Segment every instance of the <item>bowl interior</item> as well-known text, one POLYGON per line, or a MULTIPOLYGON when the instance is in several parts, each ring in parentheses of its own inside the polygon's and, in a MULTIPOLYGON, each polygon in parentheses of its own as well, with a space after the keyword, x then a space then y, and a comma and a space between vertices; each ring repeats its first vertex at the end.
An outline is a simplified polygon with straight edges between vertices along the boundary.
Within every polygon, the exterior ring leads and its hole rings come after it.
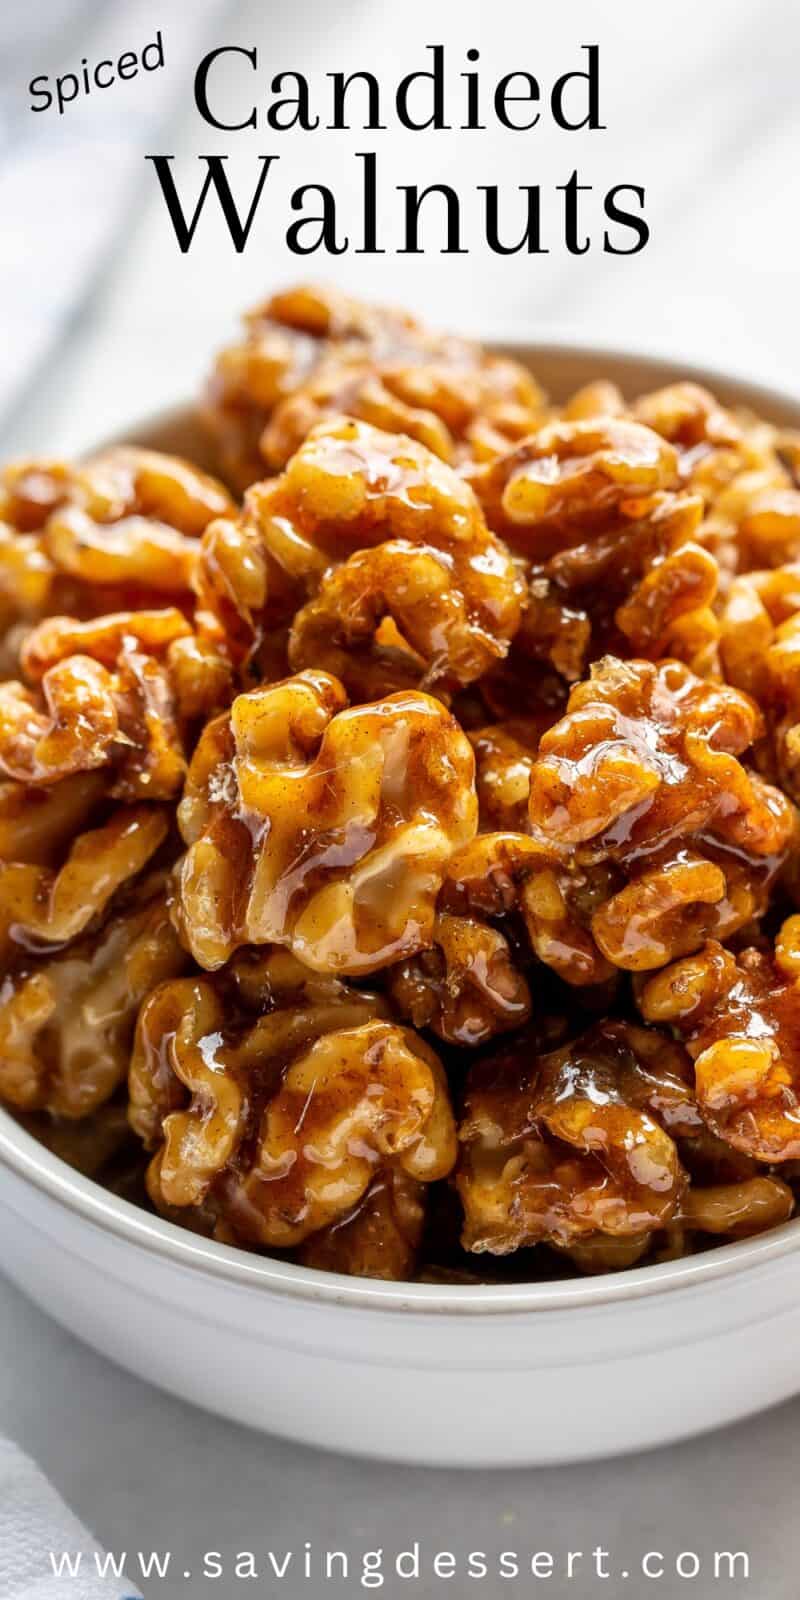
MULTIPOLYGON (((556 1282, 472 1286, 387 1283, 316 1271, 207 1241, 143 1211, 78 1174, 33 1139, 0 1106, 0 1162, 91 1223, 179 1263, 242 1284, 265 1287, 300 1298, 417 1312, 474 1314, 543 1311, 638 1298, 743 1271, 800 1247, 800 1217, 753 1239, 717 1246, 702 1255, 593 1278, 568 1279, 556 1282)), ((754 411, 782 425, 800 428, 800 400, 789 393, 725 371, 696 367, 692 362, 577 343, 535 344, 502 340, 491 347, 528 364, 549 395, 559 401, 593 378, 609 378, 629 397, 684 377, 712 389, 722 403, 754 411)), ((125 442, 181 454, 214 471, 208 438, 192 404, 184 404, 133 422, 125 434, 101 441, 101 446, 125 442)), ((98 449, 98 441, 86 439, 86 449, 98 449)))

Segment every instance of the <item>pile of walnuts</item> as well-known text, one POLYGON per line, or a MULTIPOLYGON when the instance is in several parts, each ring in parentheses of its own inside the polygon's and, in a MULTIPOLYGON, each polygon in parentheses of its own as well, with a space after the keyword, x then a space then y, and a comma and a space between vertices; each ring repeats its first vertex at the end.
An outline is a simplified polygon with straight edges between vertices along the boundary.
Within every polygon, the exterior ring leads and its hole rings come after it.
POLYGON ((247 318, 242 340, 219 356, 202 407, 223 484, 188 461, 128 446, 76 463, 19 461, 0 480, 0 1082, 4 1103, 63 1158, 177 1223, 236 1246, 351 1275, 458 1282, 607 1271, 684 1254, 772 1227, 793 1215, 800 1160, 800 440, 686 382, 628 401, 609 383, 592 383, 555 407, 523 366, 389 312, 314 287, 279 293, 247 318))

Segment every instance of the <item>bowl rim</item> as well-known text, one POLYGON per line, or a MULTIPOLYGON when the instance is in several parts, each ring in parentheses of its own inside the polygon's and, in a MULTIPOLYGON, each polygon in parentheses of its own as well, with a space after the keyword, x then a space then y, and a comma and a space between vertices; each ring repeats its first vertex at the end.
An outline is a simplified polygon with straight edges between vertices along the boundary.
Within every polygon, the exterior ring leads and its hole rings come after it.
POLYGON ((270 1291, 294 1300, 436 1316, 534 1314, 651 1298, 662 1293, 693 1289, 756 1268, 800 1249, 800 1216, 753 1238, 714 1247, 703 1254, 592 1277, 504 1284, 459 1285, 363 1279, 305 1267, 203 1238, 120 1197, 69 1166, 22 1127, 0 1105, 0 1168, 4 1167, 52 1201, 105 1233, 180 1267, 236 1285, 270 1291))
MULTIPOLYGON (((29 1133, 0 1105, 0 1164, 76 1217, 163 1260, 215 1279, 308 1302, 425 1315, 527 1314, 613 1304, 706 1285, 763 1266, 800 1249, 800 1216, 753 1238, 712 1247, 702 1254, 598 1276, 542 1282, 474 1285, 390 1282, 321 1271, 206 1239, 142 1209, 73 1169, 29 1133)), ((561 356, 635 370, 645 364, 666 382, 687 379, 731 394, 740 404, 794 411, 800 425, 800 399, 779 379, 776 383, 760 375, 755 380, 731 367, 719 368, 684 358, 680 351, 608 345, 585 337, 527 338, 500 327, 483 340, 487 346, 530 363, 558 361, 561 356)), ((194 402, 183 402, 144 416, 91 449, 143 438, 171 426, 188 424, 197 411, 194 402)))

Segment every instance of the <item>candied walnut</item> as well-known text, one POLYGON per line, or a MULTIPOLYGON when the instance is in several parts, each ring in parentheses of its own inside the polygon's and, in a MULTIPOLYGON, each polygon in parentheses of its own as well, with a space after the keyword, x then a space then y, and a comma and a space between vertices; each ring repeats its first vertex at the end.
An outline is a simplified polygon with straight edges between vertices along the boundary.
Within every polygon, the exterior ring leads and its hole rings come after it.
POLYGON ((86 621, 54 616, 33 629, 21 651, 21 665, 35 688, 12 682, 0 685, 0 771, 23 782, 42 785, 76 773, 112 765, 114 771, 109 793, 121 799, 172 798, 184 779, 185 764, 177 704, 169 668, 170 651, 192 631, 181 612, 170 607, 162 611, 124 612, 86 621))
POLYGON ((529 1020, 531 1003, 527 982, 514 964, 507 941, 499 931, 471 917, 458 917, 443 911, 436 916, 430 948, 389 970, 389 991, 400 1015, 409 1019, 416 1028, 430 1028, 447 1043, 474 1047, 529 1020))
POLYGON ((568 422, 589 420, 599 417, 618 417, 624 415, 626 407, 622 394, 617 385, 611 381, 599 379, 588 383, 573 393, 560 411, 561 419, 568 422))
POLYGON ((524 833, 504 832, 482 833, 453 855, 445 873, 440 899, 441 908, 463 915, 467 913, 494 920, 520 914, 532 947, 538 958, 571 984, 587 988, 607 983, 616 970, 603 956, 588 929, 593 911, 608 897, 609 873, 603 864, 580 870, 572 860, 564 865, 553 861, 537 842, 524 833))
POLYGON ((177 1206, 198 1204, 206 1198, 212 1177, 224 1168, 244 1128, 246 1109, 244 1093, 236 1075, 216 1053, 222 1044, 225 1009, 219 996, 207 982, 188 978, 156 988, 141 1009, 129 1074, 129 1116, 133 1130, 151 1147, 164 1140, 150 1194, 156 1203, 160 1193, 168 1204, 177 1206), (185 1090, 192 1098, 187 1110, 180 1110, 185 1090))
POLYGON ((425 1186, 398 1166, 381 1173, 349 1216, 311 1235, 297 1252, 301 1265, 354 1276, 402 1281, 412 1278, 422 1237, 425 1219, 425 1186))
POLYGON ((333 290, 310 286, 279 293, 247 315, 243 339, 220 354, 209 384, 204 414, 214 437, 225 476, 240 489, 284 465, 318 421, 342 412, 378 427, 408 434, 449 462, 462 451, 488 453, 530 430, 540 418, 543 396, 531 375, 516 361, 488 354, 476 343, 427 331, 405 313, 359 302, 333 290))
POLYGON ((342 413, 389 432, 407 434, 449 464, 466 455, 486 459, 526 433, 541 420, 542 395, 530 374, 517 362, 492 356, 461 340, 441 339, 434 351, 417 350, 407 359, 338 364, 335 359, 326 361, 322 370, 279 406, 262 434, 260 448, 269 466, 282 467, 317 423, 342 413))
POLYGON ((491 640, 474 621, 464 596, 453 583, 452 571, 436 552, 416 550, 408 541, 396 540, 355 554, 324 577, 318 594, 298 612, 289 637, 289 662, 296 670, 316 664, 340 677, 350 693, 360 699, 426 684, 446 689, 448 685, 468 683, 481 675, 487 654, 494 654, 491 640))
POLYGON ((53 510, 68 499, 72 481, 71 470, 65 463, 49 458, 17 460, 6 465, 0 474, 0 519, 7 529, 23 534, 37 532, 44 526, 53 510))
POLYGON ((35 788, 12 780, 0 781, 0 862, 32 863, 42 865, 54 865, 62 858, 64 850, 86 826, 105 794, 105 784, 99 772, 77 774, 49 787, 35 788))
POLYGON ((765 717, 766 737, 758 752, 759 764, 766 775, 777 780, 797 801, 800 796, 800 561, 739 576, 731 583, 722 613, 720 651, 726 679, 755 697, 765 717))
POLYGON ((724 575, 782 563, 800 556, 800 506, 791 465, 791 446, 772 425, 743 412, 732 413, 720 405, 712 393, 693 383, 676 383, 636 401, 631 414, 673 444, 678 453, 681 482, 704 499, 705 514, 700 537, 704 545, 715 555, 724 575))
POLYGON ((4 634, 16 623, 30 622, 45 614, 48 608, 56 604, 57 578, 56 570, 44 546, 42 532, 50 514, 69 495, 70 471, 64 464, 48 460, 15 462, 6 466, 0 474, 0 629, 4 634))
POLYGON ((215 480, 184 460, 147 450, 119 447, 104 451, 73 471, 74 484, 70 497, 53 511, 44 528, 44 546, 57 571, 92 589, 113 587, 167 595, 188 592, 200 536, 212 519, 230 512, 233 504, 226 490, 215 480))
MULTIPOLYGON (((260 657, 267 641, 272 643, 279 628, 285 633, 296 605, 324 570, 322 562, 315 562, 307 546, 294 549, 291 533, 285 541, 284 565, 296 555, 296 563, 292 570, 292 583, 285 580, 283 571, 270 560, 259 521, 259 499, 255 488, 247 493, 241 513, 235 518, 216 519, 202 538, 200 554, 193 581, 201 617, 215 623, 241 676, 251 679, 264 674, 260 657)), ((281 522, 274 523, 278 536, 284 532, 281 522)))
MULTIPOLYGON (((397 1169, 415 1183, 426 1184, 447 1175, 455 1162, 455 1131, 443 1070, 432 1050, 409 1031, 381 1020, 379 998, 343 987, 336 997, 279 1007, 244 1025, 231 1025, 221 996, 209 979, 186 979, 157 989, 142 1009, 130 1071, 130 1116, 134 1129, 156 1153, 147 1176, 151 1197, 158 1206, 210 1207, 231 1238, 271 1248, 292 1248, 337 1223, 353 1223, 353 1214, 381 1175, 397 1169)), ((368 1250, 368 1239, 355 1235, 352 1248, 368 1250)))
POLYGON ((187 961, 171 926, 162 892, 149 895, 145 885, 141 904, 134 903, 107 921, 100 931, 43 960, 28 959, 18 971, 6 974, 0 986, 0 1096, 14 1107, 70 1119, 84 1119, 105 1103, 126 1077, 137 1010, 154 985, 180 972, 187 961))
POLYGON ((0 948, 5 964, 17 953, 65 945, 79 936, 102 913, 119 889, 134 878, 148 864, 166 838, 169 823, 165 812, 154 807, 142 806, 119 809, 102 827, 78 835, 64 864, 58 869, 21 861, 0 862, 0 948))
POLYGON ((775 568, 800 557, 800 491, 794 486, 789 487, 779 484, 757 488, 754 484, 744 506, 740 506, 741 513, 736 524, 736 538, 739 572, 764 566, 775 568))
POLYGON ((676 856, 661 861, 650 870, 641 872, 624 888, 619 890, 605 905, 599 906, 592 917, 592 934, 601 950, 613 964, 636 972, 665 965, 682 945, 693 946, 701 941, 710 922, 724 935, 743 926, 755 916, 759 903, 745 874, 738 871, 735 859, 728 863, 728 876, 719 863, 683 849, 676 856))
POLYGON ((588 660, 608 652, 657 659, 672 655, 702 674, 716 670, 719 623, 714 607, 719 575, 715 558, 696 541, 702 507, 699 498, 669 494, 654 496, 644 515, 594 536, 588 543, 557 553, 546 562, 530 569, 527 606, 509 664, 512 671, 530 661, 550 664, 570 683, 583 675, 588 660))
POLYGON ((312 969, 366 974, 431 945, 436 899, 449 855, 475 833, 477 815, 471 746, 454 720, 437 700, 418 693, 393 695, 381 702, 348 708, 341 684, 324 673, 306 672, 275 686, 237 697, 230 714, 206 726, 191 765, 178 820, 188 849, 180 870, 176 912, 182 937, 201 967, 220 967, 240 944, 284 944, 312 969))
POLYGON ((673 444, 678 452, 682 479, 694 479, 703 486, 710 500, 746 467, 750 469, 780 461, 780 436, 773 426, 744 411, 734 412, 723 406, 710 390, 692 381, 678 381, 639 397, 630 408, 631 416, 673 444))
POLYGON ((622 662, 609 656, 594 667, 590 678, 571 691, 567 716, 544 734, 532 772, 529 811, 532 837, 561 853, 587 841, 633 853, 670 843, 715 821, 736 844, 748 843, 768 854, 783 828, 784 812, 776 800, 774 815, 769 806, 772 796, 753 791, 749 775, 736 758, 746 751, 760 731, 759 711, 748 698, 731 687, 702 681, 679 663, 622 662))
POLYGON ((39 535, 17 533, 0 521, 0 632, 9 642, 9 669, 13 666, 15 641, 13 636, 15 625, 22 626, 46 613, 54 585, 54 571, 41 546, 39 535))
POLYGON ((765 1163, 797 1161, 800 1151, 800 917, 791 917, 783 925, 772 953, 750 948, 737 957, 712 940, 695 954, 677 962, 641 985, 638 1002, 645 1018, 670 1024, 685 1040, 694 1062, 698 1106, 710 1130, 732 1147, 765 1163))
POLYGON ((413 343, 416 325, 410 315, 364 304, 333 290, 314 286, 299 286, 271 297, 245 315, 243 339, 219 353, 208 387, 202 412, 215 442, 223 475, 240 491, 264 475, 265 459, 259 444, 266 424, 276 408, 323 368, 327 357, 335 357, 337 367, 398 352, 413 343))
POLYGON ((483 827, 505 831, 523 831, 526 825, 531 771, 541 735, 556 720, 555 716, 544 713, 539 717, 511 718, 479 728, 469 734, 476 760, 476 785, 481 823, 483 827))
POLYGON ((580 1272, 588 1276, 626 1270, 638 1265, 651 1251, 654 1237, 653 1232, 646 1232, 626 1235, 592 1234, 576 1239, 569 1245, 553 1245, 559 1254, 567 1257, 580 1272))
POLYGON ((471 490, 454 472, 414 440, 385 433, 359 422, 341 418, 315 428, 278 480, 251 488, 239 521, 213 524, 204 539, 196 583, 201 606, 219 617, 246 675, 257 661, 264 638, 273 630, 294 621, 288 650, 292 667, 332 667, 359 694, 371 672, 398 673, 388 688, 421 682, 453 687, 470 682, 503 656, 519 623, 522 585, 508 551, 488 530, 471 490))
POLYGON ((735 754, 745 750, 761 728, 756 708, 737 691, 700 681, 679 664, 620 663, 609 659, 595 667, 591 680, 573 690, 567 716, 543 734, 530 771, 530 834, 508 831, 481 835, 458 852, 448 865, 441 902, 444 909, 494 917, 521 912, 535 954, 569 983, 589 986, 605 982, 615 968, 638 970, 655 967, 699 946, 711 932, 727 937, 763 913, 773 884, 795 840, 795 819, 783 796, 741 766, 735 754))
POLYGON ((166 662, 177 711, 182 725, 204 722, 230 705, 235 692, 232 665, 225 638, 215 620, 199 612, 195 617, 193 631, 174 640, 167 649, 166 662))
POLYGON ((613 897, 619 879, 612 866, 603 862, 592 862, 582 865, 571 859, 568 865, 537 862, 534 869, 525 873, 522 887, 521 907, 532 947, 538 957, 570 985, 585 988, 609 985, 617 974, 619 963, 613 962, 593 933, 594 918, 613 897))
POLYGON ((690 1187, 682 1201, 681 1216, 686 1227, 694 1231, 727 1236, 733 1239, 752 1236, 787 1221, 793 1213, 795 1204, 792 1191, 787 1184, 772 1176, 756 1176, 744 1181, 705 1187, 690 1187))
POLYGON ((755 705, 736 689, 700 680, 679 663, 622 662, 609 657, 594 667, 590 679, 572 689, 566 717, 543 735, 531 775, 529 811, 531 840, 552 857, 562 880, 586 872, 597 886, 599 870, 608 872, 606 899, 592 908, 589 933, 601 952, 613 965, 635 971, 650 968, 698 948, 709 934, 727 937, 765 911, 769 892, 795 838, 795 814, 783 795, 745 768, 738 759, 761 733, 761 720, 755 705))
POLYGON ((117 692, 123 707, 123 730, 130 747, 136 743, 136 727, 124 726, 139 718, 152 745, 160 740, 165 749, 169 740, 177 741, 176 718, 181 726, 207 718, 228 705, 233 695, 232 670, 226 642, 217 622, 205 613, 197 613, 191 626, 178 608, 111 613, 82 622, 70 617, 52 617, 41 623, 26 637, 20 653, 21 667, 30 679, 38 683, 53 665, 83 652, 118 676, 117 692))
POLYGON ((551 667, 570 683, 583 676, 591 659, 607 652, 657 659, 669 654, 704 672, 715 665, 719 627, 714 609, 719 573, 714 556, 698 542, 703 506, 700 496, 680 493, 677 455, 655 433, 628 420, 603 416, 551 424, 487 467, 470 473, 490 523, 526 563, 527 603, 507 667, 512 681, 538 664, 551 667))
POLYGON ((700 446, 722 446, 739 444, 743 431, 731 413, 725 410, 708 390, 691 381, 681 381, 640 397, 631 408, 632 416, 640 423, 652 429, 682 452, 694 451, 700 446))
POLYGON ((40 696, 15 681, 0 684, 0 772, 23 783, 45 784, 107 764, 119 733, 119 720, 114 700, 112 680, 106 669, 86 656, 77 655, 51 669, 43 680, 40 696))
MULTIPOLYGON (((702 543, 714 555, 719 567, 723 592, 736 574, 777 567, 800 558, 800 496, 781 463, 767 445, 765 460, 759 465, 729 470, 730 481, 726 487, 709 489, 698 481, 698 492, 705 492, 707 507, 701 531, 702 543)), ((697 470, 692 477, 699 479, 697 470)))
POLYGON ((94 522, 117 525, 124 517, 141 517, 154 521, 156 536, 159 524, 190 537, 198 537, 212 518, 224 514, 231 506, 230 494, 218 481, 189 461, 157 451, 128 446, 115 446, 95 455, 75 470, 82 505, 94 522))
POLYGON ((34 682, 39 682, 52 667, 75 655, 87 655, 111 671, 116 667, 125 648, 138 647, 147 654, 156 655, 164 654, 175 641, 191 633, 190 625, 179 610, 170 607, 165 609, 112 613, 85 621, 66 616, 53 616, 42 622, 27 636, 21 658, 24 672, 34 682))
POLYGON ((68 611, 80 616, 92 616, 118 605, 145 604, 155 596, 184 595, 188 601, 199 536, 211 520, 233 510, 231 499, 222 485, 185 460, 147 450, 118 446, 74 467, 52 462, 23 461, 7 468, 0 481, 0 618, 7 626, 16 618, 32 621, 51 611, 68 611))
POLYGON ((465 1115, 458 1134, 463 1147, 455 1179, 465 1212, 463 1246, 470 1251, 505 1254, 543 1241, 567 1247, 600 1235, 636 1238, 666 1224, 678 1209, 687 1183, 674 1138, 692 1130, 699 1121, 690 1086, 691 1068, 683 1050, 656 1031, 608 1020, 566 1047, 538 1058, 518 1040, 500 1055, 473 1068, 467 1082, 465 1115))
POLYGON ((146 591, 163 591, 169 594, 189 591, 196 551, 193 542, 172 528, 154 525, 148 518, 127 516, 115 523, 96 522, 87 511, 71 505, 53 514, 44 536, 45 548, 57 570, 89 586, 112 585, 140 587, 146 591))
POLYGON ((503 536, 515 552, 540 560, 580 543, 593 532, 606 528, 613 519, 636 518, 655 493, 678 487, 678 459, 675 450, 654 431, 628 419, 602 416, 580 421, 552 421, 499 458, 468 470, 468 477, 484 509, 490 527, 503 536))
MULTIPOLYGON (((198 1096, 197 1116, 210 1104, 236 1105, 238 1118, 242 1106, 241 1079, 256 1073, 252 1091, 278 1080, 284 1063, 320 1036, 339 1027, 356 1027, 386 1013, 381 997, 307 970, 286 951, 271 950, 263 952, 240 952, 216 984, 205 978, 163 984, 149 997, 141 1013, 129 1077, 130 1125, 150 1150, 165 1142, 176 1158, 169 1157, 168 1172, 186 1163, 187 1173, 175 1183, 185 1182, 199 1194, 196 1168, 210 1167, 208 1151, 221 1125, 208 1129, 209 1139, 197 1140, 203 1127, 182 1116, 175 1124, 167 1119, 186 1102, 186 1090, 198 1096), (210 1057, 220 1050, 216 1069, 210 1057), (225 993, 229 981, 234 996, 225 993), (220 1027, 226 1036, 215 1036, 220 1027)), ((226 1153, 213 1171, 221 1171, 226 1153)))
POLYGON ((433 1050, 409 1031, 378 1020, 355 1029, 342 1029, 319 1039, 287 1068, 277 1093, 268 1101, 259 1127, 257 1156, 246 1178, 231 1181, 226 1198, 231 1224, 254 1243, 275 1247, 293 1247, 352 1208, 365 1193, 376 1167, 398 1165, 408 1176, 426 1184, 449 1175, 456 1159, 456 1136, 444 1072, 433 1050))

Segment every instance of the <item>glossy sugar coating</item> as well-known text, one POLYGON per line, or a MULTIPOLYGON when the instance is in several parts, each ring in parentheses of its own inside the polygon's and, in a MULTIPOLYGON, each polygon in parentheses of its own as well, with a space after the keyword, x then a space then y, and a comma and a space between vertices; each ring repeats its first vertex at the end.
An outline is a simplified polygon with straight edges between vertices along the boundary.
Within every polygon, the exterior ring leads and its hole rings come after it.
POLYGON ((0 772, 24 782, 47 785, 75 773, 106 767, 113 769, 110 790, 116 797, 168 799, 180 789, 185 769, 176 706, 165 658, 171 643, 192 631, 179 610, 122 614, 81 624, 70 618, 53 618, 39 625, 23 644, 21 664, 30 686, 12 681, 0 685, 0 772))
POLYGON ((57 774, 49 769, 47 785, 11 777, 0 785, 0 1096, 22 1111, 46 1111, 57 1119, 80 1119, 94 1114, 125 1083, 137 1009, 154 983, 181 971, 188 961, 168 918, 164 864, 170 857, 171 814, 165 805, 115 802, 108 774, 98 769, 57 774))

